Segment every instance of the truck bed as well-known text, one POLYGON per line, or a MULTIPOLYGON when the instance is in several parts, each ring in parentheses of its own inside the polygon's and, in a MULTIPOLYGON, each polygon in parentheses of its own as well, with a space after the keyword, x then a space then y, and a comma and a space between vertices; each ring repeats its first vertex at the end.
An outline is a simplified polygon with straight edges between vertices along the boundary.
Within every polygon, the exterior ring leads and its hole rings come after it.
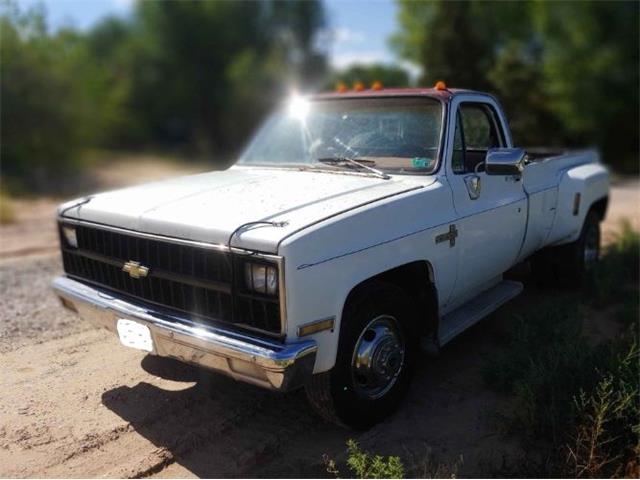
POLYGON ((529 148, 523 148, 526 152, 526 162, 531 163, 541 162, 549 159, 553 159, 567 155, 572 153, 571 150, 553 148, 541 147, 533 147, 529 148))
POLYGON ((606 197, 608 189, 608 171, 600 162, 598 152, 594 150, 562 151, 547 149, 527 150, 527 162, 523 174, 523 186, 529 197, 529 226, 520 256, 521 260, 544 246, 567 243, 576 239, 587 211, 594 202, 606 197))

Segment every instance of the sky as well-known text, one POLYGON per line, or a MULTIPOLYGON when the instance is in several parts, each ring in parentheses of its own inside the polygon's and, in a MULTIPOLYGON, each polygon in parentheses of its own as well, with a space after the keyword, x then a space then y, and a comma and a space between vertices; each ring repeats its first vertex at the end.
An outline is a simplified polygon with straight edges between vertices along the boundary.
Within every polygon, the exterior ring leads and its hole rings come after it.
MULTIPOLYGON (((328 16, 329 31, 325 33, 333 40, 328 52, 332 66, 341 69, 353 63, 367 64, 376 62, 389 63, 397 62, 397 58, 389 47, 388 40, 396 28, 396 3, 392 0, 324 0, 328 16)), ((18 0, 19 5, 27 7, 42 3, 47 10, 50 27, 55 29, 69 24, 83 30, 89 28, 106 15, 128 16, 132 11, 134 0, 18 0)), ((411 71, 410 66, 403 65, 411 71)))

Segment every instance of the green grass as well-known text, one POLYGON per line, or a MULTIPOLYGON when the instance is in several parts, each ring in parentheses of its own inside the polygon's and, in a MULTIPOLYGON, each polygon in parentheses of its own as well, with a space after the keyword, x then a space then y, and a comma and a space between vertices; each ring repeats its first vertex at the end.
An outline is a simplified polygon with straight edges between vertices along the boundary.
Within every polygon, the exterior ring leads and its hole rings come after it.
POLYGON ((639 273, 638 267, 640 260, 640 237, 627 220, 620 223, 620 229, 616 236, 614 241, 604 252, 603 261, 599 263, 593 272, 586 279, 584 292, 586 301, 595 307, 604 307, 613 303, 637 298, 638 292, 637 288, 639 273))
MULTIPOLYGON (((403 464, 399 457, 395 456, 384 457, 362 450, 355 440, 349 439, 347 443, 348 456, 346 462, 348 468, 351 473, 350 478, 367 479, 376 479, 374 478, 387 479, 404 478, 405 474, 405 469, 403 464)), ((342 477, 340 470, 334 460, 325 456, 324 461, 327 472, 338 478, 342 477)))
MULTIPOLYGON (((464 465, 462 455, 454 461, 447 463, 439 462, 428 447, 422 452, 405 450, 404 460, 397 456, 390 456, 386 457, 363 450, 354 439, 348 439, 347 444, 347 451, 346 466, 349 472, 346 478, 356 478, 360 479, 377 478, 457 478, 459 469, 464 465)), ((335 460, 324 454, 323 460, 327 473, 337 478, 344 478, 343 473, 335 460)))
POLYGON ((522 437, 537 459, 537 464, 524 464, 516 475, 534 471, 543 476, 596 477, 614 477, 639 474, 637 459, 640 454, 640 357, 638 351, 638 269, 640 237, 625 223, 614 244, 607 249, 600 264, 589 276, 582 292, 549 293, 549 299, 517 318, 506 335, 504 348, 492 355, 483 368, 485 381, 491 387, 512 396, 515 405, 507 418, 507 426, 522 437), (615 339, 596 343, 583 335, 583 325, 588 315, 611 315, 605 320, 619 323, 621 332, 615 339))

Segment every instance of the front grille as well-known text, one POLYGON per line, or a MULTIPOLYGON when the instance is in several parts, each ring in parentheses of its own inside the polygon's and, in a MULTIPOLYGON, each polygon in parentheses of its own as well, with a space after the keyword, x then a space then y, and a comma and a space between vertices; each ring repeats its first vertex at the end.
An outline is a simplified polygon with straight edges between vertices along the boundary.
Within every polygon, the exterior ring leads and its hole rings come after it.
POLYGON ((78 248, 69 247, 61 233, 62 256, 65 272, 70 275, 146 301, 188 314, 210 324, 221 321, 277 334, 281 333, 280 308, 278 297, 252 294, 246 291, 242 284, 242 259, 238 257, 234 264, 236 271, 232 276, 230 253, 222 251, 115 231, 81 225, 75 225, 78 248), (133 278, 121 269, 126 261, 135 261, 149 268, 149 274, 143 278, 133 278), (232 289, 232 278, 237 284, 232 289))

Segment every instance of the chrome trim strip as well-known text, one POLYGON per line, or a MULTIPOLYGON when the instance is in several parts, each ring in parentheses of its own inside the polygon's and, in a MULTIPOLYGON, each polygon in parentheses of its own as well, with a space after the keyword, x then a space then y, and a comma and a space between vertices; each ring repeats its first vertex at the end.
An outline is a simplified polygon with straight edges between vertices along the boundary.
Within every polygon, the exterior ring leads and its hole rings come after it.
MULTIPOLYGON (((146 233, 98 223, 89 222, 59 215, 58 220, 59 223, 85 226, 148 239, 163 241, 176 244, 200 248, 225 252, 232 252, 236 254, 240 257, 253 257, 266 260, 277 264, 279 271, 279 290, 280 312, 280 321, 281 331, 275 335, 286 337, 287 333, 287 323, 286 306, 284 261, 284 257, 276 255, 259 252, 218 244, 207 243, 198 241, 183 239, 155 234, 146 233)), ((251 330, 263 332, 273 336, 274 332, 256 329, 251 330)))
POLYGON ((215 370, 243 381, 274 390, 289 390, 303 385, 313 373, 317 348, 316 341, 309 339, 287 344, 223 328, 199 325, 187 318, 179 317, 130 303, 127 299, 61 275, 52 282, 52 287, 58 296, 73 304, 80 314, 95 325, 116 332, 117 319, 121 317, 136 321, 149 327, 154 343, 153 354, 173 358, 215 370))
POLYGON ((58 221, 62 223, 69 224, 79 225, 111 231, 127 235, 132 235, 149 239, 155 239, 171 243, 227 252, 232 251, 235 253, 256 256, 269 260, 276 261, 282 257, 276 255, 243 249, 236 247, 229 248, 227 245, 209 243, 154 234, 136 231, 108 225, 81 220, 63 216, 59 216, 58 221))
POLYGON ((471 217, 521 202, 526 200, 526 196, 516 200, 477 212, 461 217, 453 218, 451 220, 435 225, 428 226, 411 232, 370 245, 364 247, 310 263, 306 263, 296 266, 297 270, 301 270, 312 267, 337 259, 341 258, 383 245, 391 243, 408 237, 417 234, 449 224, 452 222, 459 221, 471 217))

